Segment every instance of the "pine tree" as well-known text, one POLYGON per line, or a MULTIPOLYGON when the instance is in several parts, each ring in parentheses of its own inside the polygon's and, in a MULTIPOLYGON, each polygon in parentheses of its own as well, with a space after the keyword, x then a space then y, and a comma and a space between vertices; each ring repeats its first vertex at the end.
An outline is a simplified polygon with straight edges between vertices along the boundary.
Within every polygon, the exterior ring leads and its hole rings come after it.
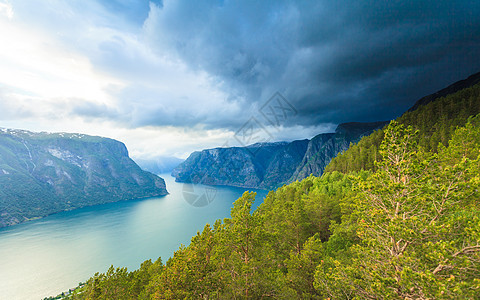
MULTIPOLYGON (((383 159, 378 165, 378 171, 366 180, 357 179, 360 191, 354 202, 353 218, 356 220, 357 234, 361 242, 349 248, 350 265, 338 260, 329 265, 320 265, 316 275, 316 287, 321 290, 326 290, 331 295, 375 299, 379 298, 423 299, 428 298, 479 297, 480 293, 478 277, 480 273, 480 229, 478 201, 472 201, 472 197, 478 188, 475 177, 470 176, 472 168, 478 170, 478 156, 472 161, 464 155, 460 155, 455 159, 446 162, 445 158, 451 159, 458 146, 454 141, 459 138, 455 136, 449 147, 444 149, 438 156, 417 149, 413 138, 416 133, 411 127, 407 128, 393 121, 385 131, 385 139, 380 148, 383 159)), ((470 126, 467 132, 480 130, 470 126)), ((466 131, 458 130, 457 136, 466 131)))

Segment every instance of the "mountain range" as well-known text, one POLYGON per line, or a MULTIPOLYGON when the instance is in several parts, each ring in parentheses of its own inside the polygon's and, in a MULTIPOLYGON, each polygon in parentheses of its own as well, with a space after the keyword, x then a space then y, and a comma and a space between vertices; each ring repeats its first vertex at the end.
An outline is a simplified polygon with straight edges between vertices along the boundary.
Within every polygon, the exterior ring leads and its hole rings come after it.
MULTIPOLYGON (((165 265, 160 257, 155 263, 148 259, 136 270, 129 273, 125 268, 111 268, 104 274, 97 273, 75 291, 75 299, 120 298, 219 298, 224 299, 245 298, 304 299, 384 298, 391 299, 480 299, 478 286, 480 214, 479 204, 480 144, 480 83, 470 78, 418 101, 414 110, 408 111, 386 126, 363 138, 331 161, 320 177, 311 176, 271 191, 258 207, 252 212, 256 194, 247 191, 233 205, 230 216, 205 227, 194 236, 188 246, 181 246, 165 265)), ((178 179, 211 184, 229 181, 234 184, 268 184, 268 173, 282 179, 306 176, 296 170, 319 173, 322 154, 335 145, 335 136, 341 141, 353 140, 365 130, 374 130, 375 124, 346 123, 339 126, 335 133, 319 135, 311 140, 295 141, 291 143, 256 144, 248 147, 210 149, 193 153, 174 173, 178 179)))
MULTIPOLYGON (((93 205, 137 198, 161 196, 168 193, 163 179, 151 173, 144 171, 130 158, 124 144, 111 139, 78 134, 60 133, 35 133, 26 130, 0 129, 0 227, 12 225, 58 212, 93 205)), ((270 189, 314 175, 321 175, 330 161, 327 171, 371 169, 383 136, 382 129, 386 122, 340 124, 334 133, 320 134, 311 139, 284 142, 255 144, 245 147, 217 148, 194 152, 182 163, 173 170, 172 175, 180 182, 201 183, 211 185, 224 185, 251 188, 270 189)), ((398 121, 417 125, 422 133, 418 144, 428 150, 435 150, 439 142, 446 143, 457 126, 462 126, 468 116, 479 112, 478 100, 480 73, 476 73, 437 92, 418 100, 414 106, 401 117, 398 121), (444 121, 435 123, 442 116, 444 121)), ((168 166, 148 161, 140 162, 146 169, 159 173, 171 168, 178 160, 168 160, 168 166)))
MULTIPOLYGON (((334 133, 319 134, 310 140, 301 140, 289 142, 255 144, 247 147, 215 148, 192 153, 187 160, 174 169, 172 174, 178 182, 199 183, 210 185, 223 185, 249 188, 272 189, 307 177, 312 174, 317 177, 322 174, 333 158, 335 163, 330 165, 329 171, 340 170, 350 164, 349 169, 368 169, 372 167, 382 138, 381 130, 374 134, 378 129, 382 129, 388 122, 379 122, 367 123, 352 122, 340 124, 334 133), (371 148, 367 149, 362 145, 350 148, 350 144, 357 144, 363 137, 368 138, 364 142, 371 148), (353 150, 347 154, 349 163, 340 154, 349 149, 353 150), (353 168, 352 162, 358 165, 353 168)), ((408 118, 409 114, 430 103, 461 91, 466 91, 480 82, 480 72, 452 84, 447 87, 420 99, 404 114, 400 120, 408 118)), ((430 141, 435 148, 439 141, 446 143, 448 135, 443 128, 431 134, 432 138, 422 140, 423 143, 430 141)), ((473 100, 472 104, 462 109, 469 113, 477 111, 472 107, 477 103, 473 100)), ((463 118, 459 118, 459 125, 463 124, 463 118)), ((435 120, 438 116, 431 115, 431 120, 435 120)), ((429 119, 420 124, 430 123, 429 119)), ((456 127, 452 127, 447 131, 452 131, 456 127)), ((453 120, 454 116, 448 117, 453 120)), ((421 145, 428 148, 428 145, 421 145)))
POLYGON ((32 219, 58 212, 88 206, 123 200, 147 197, 160 196, 168 194, 163 179, 151 173, 144 171, 129 157, 127 149, 123 143, 111 139, 80 134, 56 133, 38 133, 22 130, 0 129, 0 227, 17 224, 32 219))
POLYGON ((283 142, 255 144, 245 147, 217 148, 194 152, 181 164, 173 170, 172 174, 178 182, 199 183, 210 185, 222 185, 248 188, 271 189, 298 180, 304 179, 311 174, 318 176, 322 174, 325 167, 337 154, 348 149, 351 143, 356 143, 364 136, 370 134, 374 131, 385 126, 387 122, 375 122, 371 123, 348 123, 340 124, 334 133, 326 133, 320 134, 311 139, 297 140, 290 142, 283 142))

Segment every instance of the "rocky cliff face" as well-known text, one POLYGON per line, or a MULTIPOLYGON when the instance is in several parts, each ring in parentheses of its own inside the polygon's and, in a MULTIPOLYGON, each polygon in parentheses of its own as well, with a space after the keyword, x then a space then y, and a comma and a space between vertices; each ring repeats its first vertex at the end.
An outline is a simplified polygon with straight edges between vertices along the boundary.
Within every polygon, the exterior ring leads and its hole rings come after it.
POLYGON ((364 136, 369 135, 374 131, 383 127, 388 123, 386 122, 360 123, 353 122, 339 125, 334 133, 328 134, 321 134, 314 137, 309 143, 308 148, 302 161, 298 166, 290 181, 302 180, 311 174, 318 176, 322 174, 325 168, 336 155, 347 150, 351 143, 355 144, 364 136))
POLYGON ((172 174, 178 182, 201 183, 211 185, 223 185, 253 188, 269 188, 279 182, 284 182, 292 175, 295 170, 295 166, 301 161, 308 145, 308 140, 303 140, 290 143, 279 143, 257 144, 246 147, 218 148, 205 150, 192 153, 188 159, 173 170, 172 174))
POLYGON ((164 180, 156 175, 143 171, 129 158, 127 149, 123 143, 110 139, 77 134, 59 133, 55 134, 43 133, 36 133, 20 130, 0 129, 0 227, 16 224, 34 218, 40 217, 57 212, 97 204, 146 197, 167 195, 164 180))
POLYGON ((211 185, 223 185, 250 188, 271 189, 296 180, 300 180, 312 174, 320 175, 330 160, 340 152, 347 150, 350 144, 358 142, 362 136, 367 135, 384 126, 386 122, 376 122, 374 123, 347 123, 339 125, 335 133, 319 134, 311 140, 301 140, 290 142, 256 144, 246 147, 220 148, 210 149, 192 153, 188 159, 173 170, 172 175, 180 182, 199 183, 211 185))

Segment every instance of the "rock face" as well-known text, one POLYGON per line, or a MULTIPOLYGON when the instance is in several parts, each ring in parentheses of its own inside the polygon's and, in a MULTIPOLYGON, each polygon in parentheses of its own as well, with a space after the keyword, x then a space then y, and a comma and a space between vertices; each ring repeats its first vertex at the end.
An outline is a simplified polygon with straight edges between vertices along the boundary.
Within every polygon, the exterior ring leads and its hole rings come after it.
POLYGON ((201 183, 211 185, 223 185, 252 188, 268 188, 279 182, 286 182, 295 170, 297 164, 300 163, 307 148, 308 140, 302 140, 289 143, 284 142, 278 143, 255 144, 247 147, 217 148, 192 153, 188 159, 173 170, 172 174, 178 182, 201 183))
POLYGON ((300 140, 289 142, 255 144, 247 147, 215 148, 192 153, 188 159, 173 170, 172 174, 178 182, 199 183, 213 185, 223 185, 250 188, 271 189, 296 180, 300 180, 312 174, 321 175, 324 169, 331 159, 339 153, 348 149, 350 143, 356 143, 363 137, 384 126, 387 122, 377 122, 373 123, 347 123, 339 125, 334 133, 319 134, 311 140, 300 140))
POLYGON ((36 133, 20 130, 0 129, 0 227, 16 224, 28 220, 61 211, 110 202, 147 197, 167 195, 164 179, 143 170, 129 158, 127 149, 123 143, 111 139, 77 134, 58 133, 54 134, 44 133, 36 133))
POLYGON ((307 177, 311 174, 318 176, 322 174, 325 168, 335 156, 348 149, 351 143, 356 143, 364 136, 370 135, 372 132, 385 126, 388 122, 361 123, 353 122, 339 125, 334 133, 328 134, 321 134, 314 137, 309 143, 308 148, 302 161, 298 166, 290 181, 294 181, 303 179, 307 177))

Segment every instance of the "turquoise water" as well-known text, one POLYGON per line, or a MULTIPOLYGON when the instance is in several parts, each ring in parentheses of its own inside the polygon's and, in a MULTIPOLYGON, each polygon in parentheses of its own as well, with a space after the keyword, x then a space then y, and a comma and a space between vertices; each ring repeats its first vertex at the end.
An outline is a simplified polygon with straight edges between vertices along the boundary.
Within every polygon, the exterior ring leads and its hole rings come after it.
MULTIPOLYGON (((45 218, 6 228, 0 229, 0 299, 41 299, 47 296, 56 295, 73 287, 92 276, 96 272, 105 272, 110 265, 126 267, 130 270, 137 269, 142 262, 148 259, 156 260, 160 255, 164 263, 182 243, 187 245, 193 235, 202 230, 206 223, 213 224, 215 220, 228 217, 233 203, 246 189, 223 187, 211 187, 178 183, 169 175, 163 174, 170 195, 159 198, 153 198, 100 205, 52 215, 45 218)), ((256 206, 260 204, 267 192, 257 190, 256 206)))

